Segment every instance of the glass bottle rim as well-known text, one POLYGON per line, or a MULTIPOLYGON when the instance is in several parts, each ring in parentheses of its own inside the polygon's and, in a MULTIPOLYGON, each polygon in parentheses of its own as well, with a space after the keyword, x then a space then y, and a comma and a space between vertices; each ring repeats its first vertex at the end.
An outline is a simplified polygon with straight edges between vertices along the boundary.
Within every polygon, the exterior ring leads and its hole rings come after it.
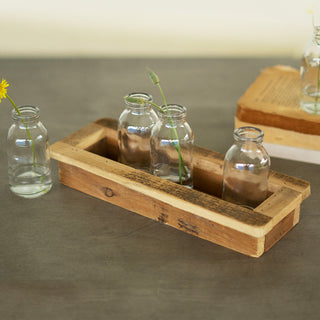
POLYGON ((152 102, 153 98, 152 95, 149 94, 144 92, 135 92, 127 94, 124 98, 124 100, 127 106, 133 108, 145 108, 150 106, 150 104, 144 103, 146 104, 141 104, 127 101, 126 98, 131 97, 136 98, 143 99, 149 102, 152 102))
POLYGON ((249 126, 243 126, 245 127, 240 127, 234 130, 234 134, 233 135, 235 140, 237 141, 241 141, 243 142, 248 141, 261 143, 263 141, 264 135, 263 131, 260 129, 255 127, 249 126))
POLYGON ((165 105, 162 105, 161 108, 164 112, 165 113, 158 111, 158 115, 163 119, 169 119, 176 120, 183 119, 186 117, 187 109, 186 107, 181 105, 175 104, 167 104, 168 110, 169 108, 169 113, 167 113, 167 110, 165 105))
POLYGON ((15 108, 13 110, 12 108, 11 115, 13 120, 18 121, 22 121, 22 120, 26 122, 35 121, 39 119, 40 110, 38 107, 29 105, 22 105, 24 106, 19 106, 17 107, 21 115, 19 115, 15 108))

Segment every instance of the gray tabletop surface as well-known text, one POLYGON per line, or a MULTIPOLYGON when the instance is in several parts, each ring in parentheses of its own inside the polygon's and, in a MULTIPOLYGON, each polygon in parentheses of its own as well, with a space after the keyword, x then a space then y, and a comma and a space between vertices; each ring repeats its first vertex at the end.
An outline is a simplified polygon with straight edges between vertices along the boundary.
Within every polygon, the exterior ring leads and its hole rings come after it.
MULTIPOLYGON (((300 223, 269 251, 260 258, 251 258, 156 222, 59 184, 57 161, 52 160, 54 186, 47 195, 31 201, 14 196, 9 190, 7 176, 6 137, 11 120, 9 102, 3 99, 0 105, 0 184, 0 319, 61 320, 84 319, 177 319, 291 319, 320 319, 320 165, 272 158, 272 169, 306 180, 311 183, 312 195, 302 203, 300 223)), ((147 59, 139 58, 75 59, 0 59, 0 77, 6 78, 10 84, 8 93, 18 105, 27 104, 40 106, 41 119, 48 130, 51 144, 102 117, 118 118, 124 107, 123 96, 128 92, 143 91, 151 93, 157 102, 161 96, 146 74, 146 66, 154 69, 160 77, 168 101, 184 105, 188 108, 188 121, 193 129, 196 144, 223 153, 229 148, 233 141, 232 133, 237 101, 263 68, 278 64, 284 64, 299 68, 299 61, 291 58, 253 59, 203 58, 147 59)))

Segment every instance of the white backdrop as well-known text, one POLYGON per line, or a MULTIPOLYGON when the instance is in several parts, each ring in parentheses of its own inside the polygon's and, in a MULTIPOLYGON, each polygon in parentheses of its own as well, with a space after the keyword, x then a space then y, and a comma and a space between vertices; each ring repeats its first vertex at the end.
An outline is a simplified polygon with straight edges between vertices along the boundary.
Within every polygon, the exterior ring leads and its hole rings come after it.
POLYGON ((190 1, 186 0, 110 0, 106 1, 98 0, 50 0, 0 0, 0 56, 173 56, 273 56, 278 55, 299 56, 312 31, 311 16, 307 12, 315 1, 301 0, 231 0, 227 1, 207 0, 190 1))

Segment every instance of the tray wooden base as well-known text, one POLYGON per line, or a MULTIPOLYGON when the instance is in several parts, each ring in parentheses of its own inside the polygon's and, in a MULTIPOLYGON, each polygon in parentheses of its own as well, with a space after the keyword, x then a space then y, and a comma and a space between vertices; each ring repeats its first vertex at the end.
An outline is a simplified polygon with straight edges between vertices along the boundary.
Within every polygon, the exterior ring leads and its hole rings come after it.
POLYGON ((308 182, 276 172, 271 172, 269 187, 270 195, 261 205, 252 210, 221 200, 223 162, 224 156, 216 152, 196 146, 194 150, 194 189, 190 189, 121 164, 117 162, 117 121, 113 119, 101 119, 92 123, 51 146, 51 157, 59 161, 60 182, 68 186, 101 199, 191 234, 250 256, 258 257, 268 250, 290 230, 299 220, 301 202, 310 195, 310 186, 308 182))

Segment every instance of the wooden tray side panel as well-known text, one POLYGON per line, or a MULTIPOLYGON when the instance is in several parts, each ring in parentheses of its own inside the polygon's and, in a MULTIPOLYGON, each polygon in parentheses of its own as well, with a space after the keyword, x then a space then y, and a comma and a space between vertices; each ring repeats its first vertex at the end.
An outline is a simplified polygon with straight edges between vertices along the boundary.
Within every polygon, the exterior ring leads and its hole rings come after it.
MULTIPOLYGON (((278 191, 274 193, 254 210, 255 211, 272 218, 271 222, 274 226, 278 224, 283 219, 293 211, 300 207, 300 203, 302 202, 302 197, 301 193, 295 190, 282 186, 278 191)), ((297 219, 295 217, 295 222, 297 219)))
POLYGON ((213 152, 207 149, 195 146, 193 151, 194 155, 193 159, 194 173, 194 188, 209 194, 221 197, 222 193, 223 166, 224 162, 224 155, 217 152, 213 152))
POLYGON ((286 216, 268 233, 265 238, 265 246, 264 250, 267 251, 292 229, 295 224, 297 223, 296 218, 296 214, 297 216, 296 210, 293 210, 290 214, 286 216))
POLYGON ((205 219, 198 216, 187 211, 182 210, 154 198, 149 197, 115 182, 93 174, 74 166, 59 162, 60 181, 64 184, 68 186, 103 200, 147 217, 193 235, 228 248, 247 255, 255 257, 261 256, 264 251, 264 237, 258 238, 240 232, 205 219))

